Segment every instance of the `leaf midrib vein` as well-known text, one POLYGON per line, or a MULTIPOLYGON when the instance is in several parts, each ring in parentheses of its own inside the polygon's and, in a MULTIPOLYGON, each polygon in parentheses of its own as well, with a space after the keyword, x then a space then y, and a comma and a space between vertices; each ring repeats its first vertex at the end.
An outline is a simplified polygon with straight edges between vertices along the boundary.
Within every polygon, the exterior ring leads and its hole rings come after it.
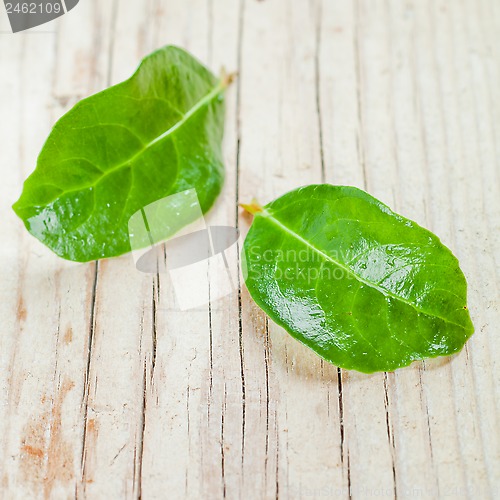
MULTIPOLYGON (((201 99, 184 114, 181 119, 163 133, 146 144, 132 156, 125 161, 107 170, 94 182, 68 190, 64 190, 49 201, 44 204, 47 205, 53 202, 60 196, 92 187, 96 187, 103 179, 120 169, 128 165, 132 166, 133 162, 150 147, 171 135, 186 122, 200 109, 209 103, 221 93, 225 87, 222 81, 201 99)), ((100 170, 94 163, 89 160, 86 160, 95 165, 93 166, 100 170)))
POLYGON ((327 260, 335 264, 351 275, 360 282, 361 282, 387 296, 391 297, 408 305, 418 312, 428 316, 436 318, 465 330, 466 330, 466 327, 442 317, 428 312, 418 308, 412 303, 405 299, 394 294, 359 276, 350 269, 321 250, 316 247, 311 243, 289 228, 284 224, 265 210, 262 211, 255 216, 260 216, 269 220, 299 241, 304 244, 327 260))

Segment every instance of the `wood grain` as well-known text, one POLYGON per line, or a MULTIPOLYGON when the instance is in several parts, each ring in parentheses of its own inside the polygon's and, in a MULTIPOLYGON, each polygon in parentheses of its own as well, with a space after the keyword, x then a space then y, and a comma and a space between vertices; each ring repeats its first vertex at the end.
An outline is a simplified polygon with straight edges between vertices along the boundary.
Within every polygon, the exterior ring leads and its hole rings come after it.
MULTIPOLYGON (((494 499, 500 495, 499 385, 500 263, 500 4, 494 0, 353 0, 186 0, 148 0, 144 2, 82 0, 74 10, 56 21, 24 33, 9 34, 5 11, 0 12, 0 107, 1 111, 0 256, 0 494, 1 498, 374 498, 451 498, 494 499), (468 279, 470 311, 477 330, 462 352, 452 358, 421 362, 396 372, 367 375, 336 369, 290 338, 255 306, 243 285, 240 291, 186 313, 177 309, 169 276, 138 273, 130 256, 84 265, 71 264, 55 257, 25 231, 11 209, 54 121, 81 98, 128 77, 143 55, 168 42, 184 47, 217 72, 221 66, 240 75, 228 92, 224 153, 227 175, 223 194, 207 218, 207 223, 237 226, 244 236, 250 223, 236 205, 256 197, 264 203, 299 185, 322 182, 359 186, 434 232, 455 252, 468 279)), ((238 276, 240 263, 232 262, 231 272, 238 276)))

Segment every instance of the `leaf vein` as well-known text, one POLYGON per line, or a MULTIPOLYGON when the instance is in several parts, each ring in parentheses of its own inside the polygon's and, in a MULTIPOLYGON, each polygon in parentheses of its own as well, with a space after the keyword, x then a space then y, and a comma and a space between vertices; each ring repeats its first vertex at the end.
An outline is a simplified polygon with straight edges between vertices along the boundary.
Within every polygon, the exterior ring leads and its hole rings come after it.
POLYGON ((393 297, 395 299, 405 303, 421 314, 439 319, 447 323, 452 324, 466 331, 466 327, 450 320, 429 312, 419 309, 416 305, 402 297, 398 296, 391 292, 380 287, 376 284, 366 280, 352 271, 353 270, 347 267, 324 252, 316 247, 311 243, 289 228, 279 220, 268 212, 264 210, 255 216, 266 218, 298 240, 331 262, 337 265, 345 271, 355 277, 359 281, 387 296, 393 297))

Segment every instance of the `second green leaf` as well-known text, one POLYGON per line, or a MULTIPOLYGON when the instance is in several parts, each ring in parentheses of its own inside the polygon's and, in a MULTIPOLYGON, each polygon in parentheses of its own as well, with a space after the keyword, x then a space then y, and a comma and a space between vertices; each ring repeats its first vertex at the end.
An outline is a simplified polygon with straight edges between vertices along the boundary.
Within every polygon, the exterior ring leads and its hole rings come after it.
POLYGON ((467 307, 467 292, 466 281, 455 256, 429 231, 395 213, 382 203, 360 189, 345 186, 313 185, 293 191, 261 208, 256 202, 244 207, 256 216, 244 243, 244 268, 246 285, 253 299, 273 320, 322 357, 340 367, 364 372, 389 371, 425 358, 449 355, 460 350, 474 330, 467 307))

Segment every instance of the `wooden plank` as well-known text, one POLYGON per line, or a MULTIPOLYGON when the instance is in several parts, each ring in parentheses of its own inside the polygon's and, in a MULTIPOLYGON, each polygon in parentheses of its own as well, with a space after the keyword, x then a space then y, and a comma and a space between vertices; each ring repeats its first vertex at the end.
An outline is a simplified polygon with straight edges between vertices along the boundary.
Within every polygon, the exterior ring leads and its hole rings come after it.
MULTIPOLYGON (((74 375, 81 376, 81 371, 68 374, 64 358, 72 348, 65 340, 68 316, 61 309, 69 305, 60 286, 73 288, 63 277, 66 270, 77 281, 81 282, 85 272, 72 266, 66 268, 62 262, 27 235, 10 209, 18 194, 22 180, 34 167, 37 154, 51 125, 52 106, 51 97, 52 75, 55 62, 55 34, 35 32, 14 37, 2 34, 3 48, 2 54, 11 64, 12 73, 7 83, 12 88, 2 88, 2 108, 10 114, 10 120, 4 120, 11 130, 5 132, 7 153, 6 182, 2 184, 2 211, 8 221, 2 228, 8 252, 2 260, 2 283, 8 285, 3 291, 6 300, 1 302, 11 308, 1 316, 5 319, 2 337, 2 375, 5 398, 2 419, 2 486, 14 499, 31 495, 46 496, 72 490, 73 466, 71 444, 78 443, 78 432, 71 432, 71 426, 79 416, 74 375), (66 412, 68 406, 75 409, 66 412)), ((86 312, 79 301, 71 302, 73 325, 82 325, 86 312)), ((76 356, 75 369, 80 360, 76 356)))
MULTIPOLYGON (((156 285, 159 289, 155 313, 156 335, 156 363, 146 382, 143 471, 142 469, 142 492, 145 497, 161 498, 168 490, 183 498, 198 498, 202 496, 222 498, 225 491, 229 497, 239 486, 238 475, 230 473, 231 466, 239 469, 241 434, 241 384, 238 374, 240 363, 237 339, 238 319, 238 297, 234 294, 187 312, 179 311, 168 275, 160 275, 156 285), (186 313, 191 320, 186 323, 186 313)), ((217 73, 223 65, 229 71, 238 71, 238 42, 240 7, 238 2, 217 2, 195 1, 186 2, 162 1, 158 6, 162 15, 155 29, 155 39, 183 46, 217 73)), ((235 225, 236 177, 234 167, 237 155, 236 110, 237 82, 226 93, 226 131, 224 143, 224 157, 228 166, 224 189, 218 201, 206 218, 207 225, 235 225)), ((230 273, 238 276, 235 261, 230 273)))
MULTIPOLYGON (((496 331, 500 316, 500 100, 499 4, 493 0, 432 1, 358 0, 351 2, 264 0, 152 0, 141 2, 87 0, 58 21, 22 34, 9 35, 6 14, 0 14, 0 92, 2 152, 0 278, 0 496, 7 498, 176 498, 429 497, 497 498, 500 485, 498 422, 500 393, 496 331), (244 289, 187 312, 179 310, 170 278, 166 274, 148 275, 137 272, 130 256, 80 266, 59 260, 26 232, 10 209, 54 121, 82 97, 130 76, 142 56, 168 42, 184 47, 217 72, 221 66, 240 75, 228 92, 224 152, 227 174, 223 193, 206 218, 207 224, 237 226, 245 236, 251 221, 236 205, 256 197, 264 203, 300 185, 321 182, 359 186, 433 231, 457 254, 469 283, 469 303, 476 332, 463 351, 449 359, 429 360, 392 373, 367 376, 335 368, 286 335, 258 309, 244 289)), ((238 277, 240 262, 230 261, 230 272, 238 277)))
MULTIPOLYGON (((267 321, 243 289, 242 296, 242 334, 244 354, 245 396, 249 403, 246 407, 245 457, 243 473, 244 490, 256 497, 263 490, 266 497, 301 497, 326 486, 342 487, 339 411, 337 400, 337 370, 322 361, 276 326, 267 321), (260 415, 255 406, 261 400, 260 415)), ((245 11, 242 56, 241 141, 239 199, 248 201, 256 196, 263 204, 299 185, 321 182, 322 174, 316 75, 318 44, 317 28, 321 13, 317 4, 310 2, 284 2, 247 3, 245 11), (300 44, 295 38, 300 31, 300 44)))
MULTIPOLYGON (((152 357, 152 279, 150 275, 140 273, 135 269, 131 256, 92 264, 93 273, 90 287, 87 363, 85 369, 85 384, 82 403, 82 419, 83 423, 80 480, 76 484, 76 496, 83 497, 134 498, 140 490, 145 365, 152 357)), ((124 63, 121 50, 129 47, 129 39, 134 28, 141 30, 147 21, 147 16, 138 9, 130 9, 122 2, 116 0, 108 4, 91 3, 87 18, 95 24, 86 28, 96 30, 92 53, 97 56, 91 63, 93 91, 118 82, 132 73, 141 58, 151 47, 140 47, 135 37, 133 56, 124 63)), ((70 53, 79 52, 74 47, 70 53)))

